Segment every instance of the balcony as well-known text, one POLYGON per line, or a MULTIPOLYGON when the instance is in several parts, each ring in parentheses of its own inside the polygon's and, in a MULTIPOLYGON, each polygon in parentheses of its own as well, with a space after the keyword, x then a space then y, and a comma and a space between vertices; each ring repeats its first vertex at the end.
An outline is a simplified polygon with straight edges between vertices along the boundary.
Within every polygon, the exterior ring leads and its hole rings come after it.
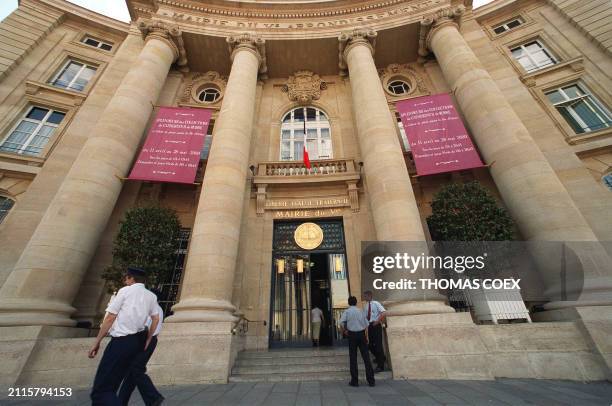
MULTIPOLYGON (((275 203, 269 200, 268 189, 277 186, 311 186, 336 185, 345 187, 346 193, 331 200, 333 203, 324 203, 340 206, 349 206, 355 212, 359 210, 358 193, 357 184, 361 178, 360 167, 353 159, 331 159, 329 160, 312 160, 310 170, 301 161, 285 161, 263 162, 250 168, 254 172, 253 183, 256 188, 257 210, 257 215, 263 215, 264 211, 277 207, 275 203)), ((318 202, 310 201, 303 201, 299 198, 298 201, 281 202, 285 204, 298 204, 302 206, 317 206, 318 202)))
POLYGON ((311 161, 311 169, 306 168, 303 162, 297 161, 286 161, 264 162, 259 163, 253 179, 253 184, 279 184, 302 183, 320 183, 343 182, 357 182, 360 178, 360 172, 353 159, 333 159, 329 160, 315 160, 311 161))

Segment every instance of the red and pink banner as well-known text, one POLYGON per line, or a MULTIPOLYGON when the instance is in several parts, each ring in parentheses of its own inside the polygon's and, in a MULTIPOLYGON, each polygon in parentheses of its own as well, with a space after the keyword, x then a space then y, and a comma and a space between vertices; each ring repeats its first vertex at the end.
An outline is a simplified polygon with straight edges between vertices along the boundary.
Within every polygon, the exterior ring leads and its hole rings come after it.
POLYGON ((449 94, 438 94, 399 101, 396 105, 410 145, 417 171, 419 176, 462 170, 484 166, 453 104, 449 94))
POLYGON ((182 183, 190 183, 194 182, 200 159, 200 155, 208 128, 212 111, 207 109, 187 108, 161 107, 158 112, 148 134, 146 141, 130 174, 128 179, 182 183))

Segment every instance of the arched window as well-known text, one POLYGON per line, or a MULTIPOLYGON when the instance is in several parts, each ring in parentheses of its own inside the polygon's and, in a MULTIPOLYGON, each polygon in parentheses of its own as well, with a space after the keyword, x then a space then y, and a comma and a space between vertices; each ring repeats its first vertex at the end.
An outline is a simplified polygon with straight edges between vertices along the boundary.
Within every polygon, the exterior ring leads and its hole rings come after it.
POLYGON ((199 101, 206 103, 213 103, 217 101, 220 97, 221 95, 219 90, 215 88, 211 87, 206 87, 208 88, 205 88, 199 92, 198 97, 199 101))
POLYGON ((280 159, 284 161, 289 161, 294 160, 299 161, 303 159, 303 152, 304 140, 306 140, 310 160, 325 159, 330 159, 333 157, 330 126, 328 118, 324 112, 314 107, 298 107, 288 112, 283 118, 281 126, 281 138, 280 159))
POLYGON ((4 219, 8 214, 14 204, 14 200, 11 199, 7 197, 1 196, 0 197, 0 225, 4 219))

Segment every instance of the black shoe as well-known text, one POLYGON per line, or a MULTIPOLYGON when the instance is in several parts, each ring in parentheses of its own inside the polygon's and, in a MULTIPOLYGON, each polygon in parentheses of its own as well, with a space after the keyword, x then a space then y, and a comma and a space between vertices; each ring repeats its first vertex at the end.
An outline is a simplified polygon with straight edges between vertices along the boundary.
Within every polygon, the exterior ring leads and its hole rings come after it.
POLYGON ((374 372, 376 373, 383 372, 384 370, 384 368, 382 367, 377 367, 374 372))
POLYGON ((374 387, 375 386, 375 382, 368 382, 368 384, 370 387, 374 387))
POLYGON ((351 382, 353 381, 349 382, 349 386, 356 387, 357 387, 360 385, 356 382, 351 382))
POLYGON ((154 406, 158 406, 162 404, 165 399, 163 396, 161 396, 150 405, 154 406))

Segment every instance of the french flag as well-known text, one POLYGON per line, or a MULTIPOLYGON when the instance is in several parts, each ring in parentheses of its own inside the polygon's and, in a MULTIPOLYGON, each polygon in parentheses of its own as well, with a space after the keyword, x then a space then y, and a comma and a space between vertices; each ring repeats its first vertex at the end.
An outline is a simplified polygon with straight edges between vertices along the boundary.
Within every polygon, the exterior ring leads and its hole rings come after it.
POLYGON ((304 117, 304 132, 303 153, 303 159, 305 167, 310 170, 311 168, 308 151, 307 148, 306 125, 306 117, 304 117))

